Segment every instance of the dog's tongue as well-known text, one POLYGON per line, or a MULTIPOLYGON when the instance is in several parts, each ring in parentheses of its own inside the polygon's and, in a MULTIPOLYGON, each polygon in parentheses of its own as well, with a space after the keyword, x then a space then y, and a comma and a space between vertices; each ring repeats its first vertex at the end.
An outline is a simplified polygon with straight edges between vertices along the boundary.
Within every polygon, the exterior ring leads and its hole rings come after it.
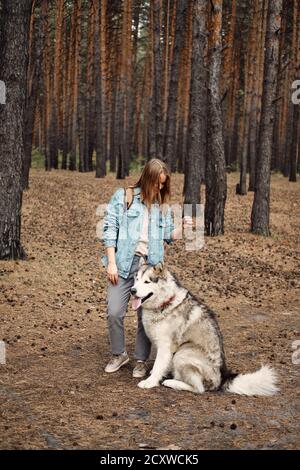
POLYGON ((132 307, 135 311, 136 310, 140 307, 141 303, 141 298, 135 297, 133 297, 132 302, 132 307))

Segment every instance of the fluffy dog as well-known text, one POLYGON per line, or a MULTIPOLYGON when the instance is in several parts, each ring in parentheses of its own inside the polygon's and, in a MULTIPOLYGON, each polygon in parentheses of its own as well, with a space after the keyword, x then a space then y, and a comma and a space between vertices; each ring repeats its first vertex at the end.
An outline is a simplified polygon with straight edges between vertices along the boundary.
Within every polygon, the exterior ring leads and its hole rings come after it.
POLYGON ((274 370, 267 366, 262 366, 257 372, 241 375, 231 373, 226 367, 222 336, 213 311, 181 285, 175 274, 168 271, 162 262, 153 267, 142 262, 135 276, 135 281, 130 293, 133 295, 132 306, 136 311, 142 304, 143 310, 143 322, 146 334, 157 349, 157 354, 151 375, 137 384, 141 388, 151 388, 159 385, 161 381, 168 373, 172 373, 173 379, 164 380, 162 384, 173 389, 201 393, 208 391, 222 390, 243 395, 274 395, 277 391, 277 376, 274 370))

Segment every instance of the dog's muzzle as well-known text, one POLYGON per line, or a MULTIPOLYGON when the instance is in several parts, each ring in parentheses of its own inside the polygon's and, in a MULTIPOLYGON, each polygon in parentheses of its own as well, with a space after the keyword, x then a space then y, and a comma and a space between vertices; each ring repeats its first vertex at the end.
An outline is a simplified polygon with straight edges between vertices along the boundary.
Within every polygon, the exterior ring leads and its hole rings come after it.
POLYGON ((135 310, 137 310, 143 303, 144 302, 148 299, 154 294, 151 292, 146 296, 142 298, 143 297, 139 297, 135 295, 134 294, 138 291, 134 288, 132 288, 131 291, 132 294, 134 295, 132 301, 132 308, 135 310))

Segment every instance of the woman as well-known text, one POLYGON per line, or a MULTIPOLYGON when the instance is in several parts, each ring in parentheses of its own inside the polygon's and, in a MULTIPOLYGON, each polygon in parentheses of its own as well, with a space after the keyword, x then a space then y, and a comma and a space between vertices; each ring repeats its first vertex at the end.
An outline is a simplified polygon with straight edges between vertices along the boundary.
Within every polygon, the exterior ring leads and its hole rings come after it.
MULTIPOLYGON (((103 239, 107 254, 101 258, 103 264, 107 269, 108 283, 107 300, 108 306, 107 310, 108 328, 112 353, 112 357, 104 370, 108 373, 113 373, 130 361, 125 348, 124 325, 124 319, 130 296, 130 290, 134 282, 134 274, 139 269, 141 258, 151 265, 163 262, 164 250, 164 241, 169 244, 181 234, 181 227, 175 229, 172 218, 170 208, 167 203, 170 199, 170 173, 165 163, 158 159, 151 159, 145 166, 137 183, 127 189, 126 194, 130 196, 129 188, 132 188, 132 202, 124 212, 124 188, 116 190, 109 202, 103 225, 103 239)), ((142 320, 142 306, 137 310, 138 320, 135 353, 136 364, 132 374, 134 378, 143 378, 147 372, 146 361, 150 354, 151 344, 144 331, 142 320)), ((191 217, 184 217, 184 228, 193 223, 191 217)))

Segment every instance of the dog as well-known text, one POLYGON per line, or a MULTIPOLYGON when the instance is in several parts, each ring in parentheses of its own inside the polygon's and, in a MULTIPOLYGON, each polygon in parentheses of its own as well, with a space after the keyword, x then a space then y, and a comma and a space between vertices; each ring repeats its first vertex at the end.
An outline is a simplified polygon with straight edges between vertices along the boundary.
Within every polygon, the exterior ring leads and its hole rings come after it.
POLYGON ((222 335, 214 312, 187 289, 181 285, 176 275, 168 270, 162 262, 152 266, 141 260, 139 268, 134 277, 134 283, 131 289, 133 310, 137 310, 141 305, 144 329, 152 344, 156 346, 157 352, 151 375, 138 383, 138 387, 146 389, 158 386, 164 377, 171 373, 171 379, 164 379, 162 385, 176 390, 187 391, 200 394, 206 391, 226 391, 242 395, 253 395, 272 396, 280 390, 277 386, 278 378, 276 372, 266 364, 254 373, 240 374, 233 374, 226 366, 222 335))

